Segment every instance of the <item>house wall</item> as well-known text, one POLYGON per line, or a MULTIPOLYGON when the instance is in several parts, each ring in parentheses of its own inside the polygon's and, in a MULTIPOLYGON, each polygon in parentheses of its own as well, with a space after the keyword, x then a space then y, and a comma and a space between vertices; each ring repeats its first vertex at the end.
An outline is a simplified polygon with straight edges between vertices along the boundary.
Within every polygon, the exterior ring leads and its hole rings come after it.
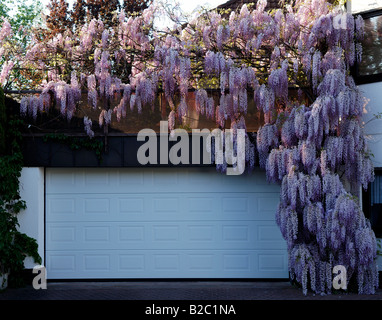
POLYGON ((382 167, 382 119, 376 119, 372 120, 377 113, 382 112, 382 82, 377 82, 361 85, 359 87, 368 101, 364 109, 364 116, 365 132, 370 150, 374 156, 373 161, 375 167, 382 167))
MULTIPOLYGON (((44 168, 38 167, 24 167, 22 170, 20 180, 20 195, 22 199, 26 201, 27 209, 19 213, 18 218, 20 224, 19 229, 22 232, 35 239, 38 244, 38 251, 43 260, 42 263, 44 266, 44 190, 44 168)), ((36 265, 31 257, 27 257, 25 261, 25 266, 27 269, 32 268, 36 265)))
MULTIPOLYGON (((382 119, 374 119, 376 114, 382 112, 382 82, 373 82, 375 83, 364 84, 359 86, 367 100, 367 103, 364 109, 364 127, 367 138, 369 149, 374 156, 373 161, 374 167, 378 168, 382 168, 382 119)), ((378 264, 379 271, 382 271, 382 256, 378 256, 377 264, 378 264)), ((378 239, 379 242, 382 242, 382 239, 378 239)))

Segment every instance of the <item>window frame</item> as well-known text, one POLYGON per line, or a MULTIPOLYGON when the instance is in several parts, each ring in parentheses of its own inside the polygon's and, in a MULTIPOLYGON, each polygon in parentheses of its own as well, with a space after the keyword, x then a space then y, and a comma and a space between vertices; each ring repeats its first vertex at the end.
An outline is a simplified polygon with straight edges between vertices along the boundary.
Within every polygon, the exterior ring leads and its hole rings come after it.
MULTIPOLYGON (((362 211, 363 211, 366 218, 370 220, 371 218, 371 183, 369 183, 368 186, 367 190, 362 189, 361 200, 362 198, 362 211)), ((382 176, 382 167, 375 167, 374 170, 375 174, 381 176, 382 176)), ((376 233, 373 226, 372 227, 374 232, 376 233)))
MULTIPOLYGON (((359 72, 359 66, 358 62, 355 62, 353 67, 352 68, 351 72, 353 76, 354 80, 356 84, 365 84, 378 82, 382 82, 382 72, 376 74, 368 75, 360 75, 359 72)), ((360 15, 363 19, 367 19, 379 16, 382 16, 382 9, 376 9, 376 10, 364 12, 361 12, 353 14, 356 17, 360 15)), ((365 33, 365 37, 367 36, 365 33)))

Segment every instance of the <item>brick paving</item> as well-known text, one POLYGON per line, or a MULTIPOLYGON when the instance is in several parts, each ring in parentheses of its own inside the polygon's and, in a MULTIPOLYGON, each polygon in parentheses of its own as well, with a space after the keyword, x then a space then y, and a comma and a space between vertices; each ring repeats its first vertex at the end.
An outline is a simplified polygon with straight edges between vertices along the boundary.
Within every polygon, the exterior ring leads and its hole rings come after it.
POLYGON ((260 281, 168 281, 144 281, 140 282, 134 281, 126 281, 124 282, 48 282, 46 290, 36 290, 31 286, 16 289, 10 288, 0 292, 0 300, 233 300, 329 300, 382 300, 382 290, 378 289, 377 293, 373 295, 361 295, 350 293, 323 295, 312 294, 310 291, 305 297, 300 289, 292 285, 287 281, 266 282, 260 281))

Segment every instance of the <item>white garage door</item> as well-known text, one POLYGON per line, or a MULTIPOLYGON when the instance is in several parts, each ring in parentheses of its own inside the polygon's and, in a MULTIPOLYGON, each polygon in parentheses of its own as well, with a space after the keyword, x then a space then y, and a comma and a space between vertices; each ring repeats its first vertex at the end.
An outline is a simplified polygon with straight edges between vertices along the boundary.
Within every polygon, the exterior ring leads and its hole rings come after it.
POLYGON ((156 278, 288 278, 286 245, 275 222, 275 211, 279 201, 279 187, 266 183, 264 173, 260 172, 250 176, 228 176, 217 173, 214 169, 194 168, 88 169, 51 169, 46 170, 46 254, 47 274, 49 279, 156 278))

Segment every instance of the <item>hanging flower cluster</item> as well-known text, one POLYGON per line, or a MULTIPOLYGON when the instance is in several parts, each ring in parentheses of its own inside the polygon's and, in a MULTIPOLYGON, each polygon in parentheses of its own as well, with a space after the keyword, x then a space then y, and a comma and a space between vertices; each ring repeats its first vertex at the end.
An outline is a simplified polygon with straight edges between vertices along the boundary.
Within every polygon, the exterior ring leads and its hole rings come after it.
MULTIPOLYGON (((35 39, 19 65, 35 68, 45 80, 41 85, 42 95, 22 98, 21 113, 36 117, 38 112, 48 111, 52 104, 59 108, 63 116, 70 120, 76 111, 83 91, 87 92, 88 106, 99 111, 98 125, 107 126, 115 117, 119 122, 126 118, 128 108, 139 113, 148 106, 152 108, 158 92, 162 92, 171 110, 168 116, 169 129, 173 130, 187 116, 190 106, 187 98, 190 90, 194 91, 196 112, 216 121, 218 127, 232 130, 231 140, 235 153, 244 155, 248 172, 253 169, 257 161, 266 171, 268 181, 281 184, 280 203, 276 215, 276 220, 288 246, 290 275, 302 284, 305 294, 309 288, 318 293, 331 293, 332 267, 339 264, 346 267, 349 281, 357 280, 359 293, 373 293, 377 285, 376 252, 375 237, 359 206, 355 194, 362 185, 365 189, 374 176, 361 123, 364 101, 348 70, 361 56, 364 23, 361 17, 355 18, 323 0, 297 0, 294 6, 287 5, 270 13, 265 10, 267 0, 259 0, 253 10, 244 5, 239 11, 227 15, 212 11, 205 13, 179 30, 161 32, 153 28, 153 17, 158 8, 151 6, 140 16, 126 18, 122 13, 118 18, 119 24, 114 28, 106 28, 101 21, 93 20, 73 34, 58 35, 48 42, 35 39), (264 117, 264 125, 259 129, 255 138, 246 133, 244 149, 237 142, 237 129, 246 129, 249 99, 253 99, 258 110, 264 117), (297 101, 290 96, 290 87, 299 88, 297 101), (338 15, 346 21, 338 26, 338 15), (218 100, 210 92, 220 92, 218 100), (111 109, 111 101, 117 102, 111 109)), ((14 63, 6 62, 0 75, 0 83, 6 83, 14 63)), ((91 120, 86 116, 83 121, 88 136, 94 136, 91 120)), ((0 45, 11 31, 5 21, 0 33, 0 45)), ((225 172, 229 165, 224 157, 217 167, 219 171, 225 172)), ((220 141, 224 149, 226 139, 224 135, 220 141)))
MULTIPOLYGON (((375 263, 376 253, 376 240, 369 223, 359 206, 358 198, 352 195, 351 191, 359 192, 359 186, 366 188, 368 183, 373 180, 373 167, 368 152, 361 124, 361 118, 364 105, 363 97, 348 74, 348 68, 355 62, 354 49, 354 42, 360 40, 362 24, 360 18, 355 19, 350 15, 346 15, 346 29, 334 29, 334 14, 317 6, 319 2, 314 1, 300 8, 300 12, 308 9, 321 11, 321 16, 314 22, 310 35, 301 33, 300 40, 304 45, 298 47, 302 54, 301 65, 311 82, 314 99, 310 105, 296 105, 286 110, 281 117, 272 120, 261 128, 258 134, 258 146, 260 152, 270 152, 263 166, 266 170, 269 181, 282 183, 279 208, 276 214, 276 220, 287 243, 290 254, 289 264, 291 275, 301 284, 305 293, 310 289, 318 293, 329 293, 332 289, 332 270, 335 265, 342 265, 346 267, 348 279, 356 279, 359 293, 374 293, 378 283, 378 271, 375 263), (346 188, 345 180, 339 179, 343 172, 346 181, 351 182, 353 188, 346 188), (320 44, 326 44, 327 52, 320 51, 320 44)), ((259 99, 268 112, 270 104, 274 109, 275 104, 259 99)), ((275 97, 277 92, 273 89, 268 96, 275 97)), ((272 88, 269 82, 268 91, 272 88)))

